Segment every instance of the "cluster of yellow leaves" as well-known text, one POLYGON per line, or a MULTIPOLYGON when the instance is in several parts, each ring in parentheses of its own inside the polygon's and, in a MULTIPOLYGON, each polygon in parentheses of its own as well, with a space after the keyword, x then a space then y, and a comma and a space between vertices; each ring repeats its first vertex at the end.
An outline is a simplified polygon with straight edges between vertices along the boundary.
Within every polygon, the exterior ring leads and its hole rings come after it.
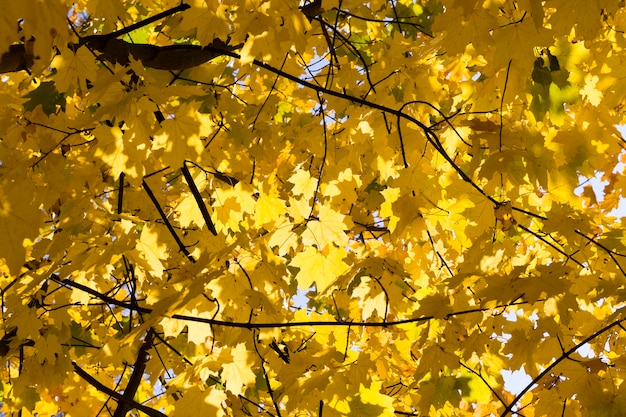
POLYGON ((134 368, 146 367, 132 400, 170 416, 258 414, 285 415, 506 415, 519 411, 529 415, 619 415, 626 401, 623 386, 626 350, 621 322, 626 273, 621 261, 626 252, 621 220, 611 215, 626 194, 623 177, 624 141, 616 126, 623 124, 626 10, 619 1, 579 2, 422 0, 293 2, 245 0, 188 1, 189 8, 124 35, 126 43, 207 45, 217 38, 241 49, 177 73, 152 69, 133 59, 127 67, 100 59, 76 38, 109 33, 179 5, 177 0, 52 0, 0 5, 0 51, 34 36, 37 60, 30 70, 0 76, 0 281, 3 309, 0 351, 4 357, 0 387, 3 411, 84 416, 124 403, 109 391, 124 392, 134 368), (536 380, 520 393, 507 390, 502 372, 523 369, 536 380), (139 363, 140 346, 155 331, 147 363, 139 363), (604 181, 603 190, 580 183, 596 176, 604 181))

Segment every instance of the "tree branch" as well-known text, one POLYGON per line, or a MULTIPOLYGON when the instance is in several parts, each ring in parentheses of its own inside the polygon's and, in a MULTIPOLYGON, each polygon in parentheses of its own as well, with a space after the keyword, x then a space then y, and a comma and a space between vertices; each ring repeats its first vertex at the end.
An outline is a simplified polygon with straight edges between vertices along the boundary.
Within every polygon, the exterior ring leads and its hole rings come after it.
MULTIPOLYGON (((279 322, 236 322, 219 320, 179 314, 172 314, 170 318, 232 328, 244 328, 250 330, 264 328, 285 328, 310 326, 371 327, 381 328, 425 322, 431 320, 438 319, 447 320, 453 317, 473 313, 482 313, 508 307, 529 304, 527 301, 515 301, 509 303, 497 305, 491 308, 477 308, 459 311, 450 313, 442 317, 438 317, 431 315, 394 321, 372 322, 363 321, 359 322, 343 320, 331 321, 315 321, 289 322, 277 323, 279 322)), ((152 309, 133 305, 107 296, 81 284, 75 282, 68 279, 62 280, 55 278, 50 278, 54 281, 64 286, 74 288, 86 292, 95 297, 107 303, 120 307, 145 313, 152 313, 152 309)))
POLYGON ((170 16, 178 12, 186 10, 192 6, 190 6, 181 2, 181 4, 150 17, 125 27, 121 29, 107 34, 86 36, 86 37, 81 38, 78 44, 72 45, 76 48, 86 44, 91 43, 94 45, 101 44, 106 44, 107 41, 124 35, 162 19, 170 16))
MULTIPOLYGON (((494 205, 498 203, 483 191, 452 159, 441 145, 435 132, 423 123, 403 111, 404 107, 410 104, 425 104, 436 110, 441 114, 432 104, 421 101, 414 101, 404 104, 398 109, 393 109, 366 99, 349 95, 343 92, 339 92, 305 80, 274 67, 264 62, 255 59, 252 64, 271 72, 311 90, 345 100, 387 113, 415 124, 424 132, 427 142, 433 146, 437 151, 464 181, 468 183, 481 194, 491 201, 494 205)), ((242 59, 238 53, 221 49, 214 49, 210 44, 204 48, 211 50, 219 51, 224 55, 232 57, 236 59, 242 59)), ((408 167, 408 163, 403 155, 403 160, 405 167, 408 167)))
POLYGON ((201 195, 191 175, 187 166, 187 161, 183 161, 182 171, 183 175, 189 187, 191 192, 202 215, 206 225, 210 232, 215 236, 218 234, 208 212, 207 208, 201 195))
POLYGON ((586 338, 569 350, 565 352, 557 359, 553 363, 548 366, 527 385, 513 400, 505 409, 500 417, 504 417, 513 412, 512 409, 529 390, 543 378, 547 375, 561 362, 566 359, 587 343, 616 326, 621 326, 622 322, 626 321, 626 319, 619 319, 607 325, 586 338))
POLYGON ((176 233, 167 216, 161 207, 158 201, 150 188, 144 178, 142 181, 142 185, 161 217, 161 218, 172 236, 177 244, 181 252, 193 263, 195 263, 195 259, 191 255, 185 246, 176 233))
POLYGON ((150 328, 147 333, 141 347, 140 348, 133 369, 132 373, 121 400, 118 400, 118 406, 112 417, 124 417, 128 411, 135 407, 133 406, 134 398, 143 377, 147 362, 150 358, 148 351, 152 347, 152 343, 154 336, 154 332, 153 328, 150 328))
POLYGON ((151 417, 168 417, 164 414, 151 408, 138 403, 131 399, 130 400, 124 397, 124 395, 120 394, 114 390, 107 387, 80 367, 76 362, 71 362, 74 368, 74 372, 99 391, 103 392, 108 395, 114 398, 117 402, 121 404, 123 403, 144 413, 151 417))

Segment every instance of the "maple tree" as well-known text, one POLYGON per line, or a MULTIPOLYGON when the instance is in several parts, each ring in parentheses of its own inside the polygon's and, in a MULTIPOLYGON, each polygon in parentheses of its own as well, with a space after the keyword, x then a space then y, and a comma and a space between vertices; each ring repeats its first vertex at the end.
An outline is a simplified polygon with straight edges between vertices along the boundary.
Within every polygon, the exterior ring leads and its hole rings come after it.
POLYGON ((258 415, 619 416, 625 408, 626 333, 624 313, 626 236, 614 211, 626 194, 624 141, 617 128, 623 122, 626 9, 620 1, 459 0, 383 1, 320 0, 312 2, 209 0, 52 0, 1 3, 0 212, 0 291, 2 298, 2 411, 33 415, 258 415), (517 393, 505 387, 504 371, 524 370, 533 380, 517 393), (602 180, 601 194, 591 186, 590 177, 602 180))

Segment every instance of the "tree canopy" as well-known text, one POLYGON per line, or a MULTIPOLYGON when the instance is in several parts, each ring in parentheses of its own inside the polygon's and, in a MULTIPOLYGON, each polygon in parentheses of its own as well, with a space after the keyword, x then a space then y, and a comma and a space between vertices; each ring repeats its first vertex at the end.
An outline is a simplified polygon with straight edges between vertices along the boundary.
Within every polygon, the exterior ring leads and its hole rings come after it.
POLYGON ((302 3, 280 0, 31 0, 0 3, 0 255, 2 411, 30 415, 99 416, 267 415, 272 416, 620 416, 626 408, 626 314, 626 236, 616 209, 626 192, 624 139, 618 130, 626 101, 626 7, 621 1, 459 0, 320 0, 302 3), (505 380, 504 372, 523 370, 532 382, 514 392, 505 380))

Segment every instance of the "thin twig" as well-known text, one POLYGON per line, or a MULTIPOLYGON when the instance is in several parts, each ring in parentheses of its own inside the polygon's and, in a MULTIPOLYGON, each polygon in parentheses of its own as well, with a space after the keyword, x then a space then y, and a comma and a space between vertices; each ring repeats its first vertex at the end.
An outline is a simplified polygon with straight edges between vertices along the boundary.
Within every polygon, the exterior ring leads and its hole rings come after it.
POLYGON ((142 185, 159 214, 164 223, 177 244, 181 252, 193 263, 195 263, 195 259, 191 255, 185 246, 176 233, 165 213, 158 202, 154 194, 146 182, 144 177, 142 181, 142 185))
POLYGON ((459 364, 467 370, 480 378, 498 400, 505 406, 506 406, 506 404, 499 394, 486 380, 482 375, 482 374, 469 367, 463 363, 464 362, 459 361, 459 364))
MULTIPOLYGON (((327 321, 278 322, 240 322, 228 321, 176 314, 170 315, 170 318, 175 319, 215 325, 229 328, 244 328, 249 330, 265 328, 281 328, 326 326, 380 328, 391 327, 424 322, 437 319, 437 317, 431 315, 399 320, 382 322, 370 322, 366 321, 356 322, 347 320, 327 321)), ((51 280, 63 286, 77 289, 83 291, 108 304, 127 309, 134 309, 143 313, 152 313, 152 309, 139 306, 134 306, 129 303, 112 298, 100 293, 97 291, 68 279, 62 280, 55 278, 51 278, 51 280)), ((513 302, 499 305, 489 308, 477 308, 452 312, 439 319, 448 320, 457 316, 476 313, 483 313, 514 306, 531 304, 526 301, 515 301, 513 302)))
POLYGON ((527 385, 522 389, 509 405, 505 408, 504 412, 499 417, 504 417, 513 412, 512 409, 531 388, 547 375, 561 362, 577 351, 579 349, 586 344, 616 326, 620 326, 622 322, 626 321, 626 319, 619 319, 607 325, 589 336, 564 353, 549 365, 527 385))
POLYGON ((261 354, 257 346, 257 336, 256 331, 252 336, 254 348, 257 354, 261 361, 261 367, 263 374, 267 387, 267 391, 271 399, 275 409, 277 417, 281 417, 280 407, 276 400, 274 391, 271 387, 270 379, 265 368, 265 365, 267 362, 261 354))
POLYGON ((499 151, 502 152, 502 145, 503 125, 503 114, 502 110, 503 108, 505 95, 508 84, 510 70, 512 62, 511 58, 508 63, 503 91, 501 97, 499 112, 500 123, 499 130, 499 151))
POLYGON ((206 225, 210 232, 215 236, 218 234, 208 212, 208 210, 192 176, 187 167, 187 161, 184 161, 182 167, 182 172, 185 179, 195 200, 198 207, 202 215, 206 225))

